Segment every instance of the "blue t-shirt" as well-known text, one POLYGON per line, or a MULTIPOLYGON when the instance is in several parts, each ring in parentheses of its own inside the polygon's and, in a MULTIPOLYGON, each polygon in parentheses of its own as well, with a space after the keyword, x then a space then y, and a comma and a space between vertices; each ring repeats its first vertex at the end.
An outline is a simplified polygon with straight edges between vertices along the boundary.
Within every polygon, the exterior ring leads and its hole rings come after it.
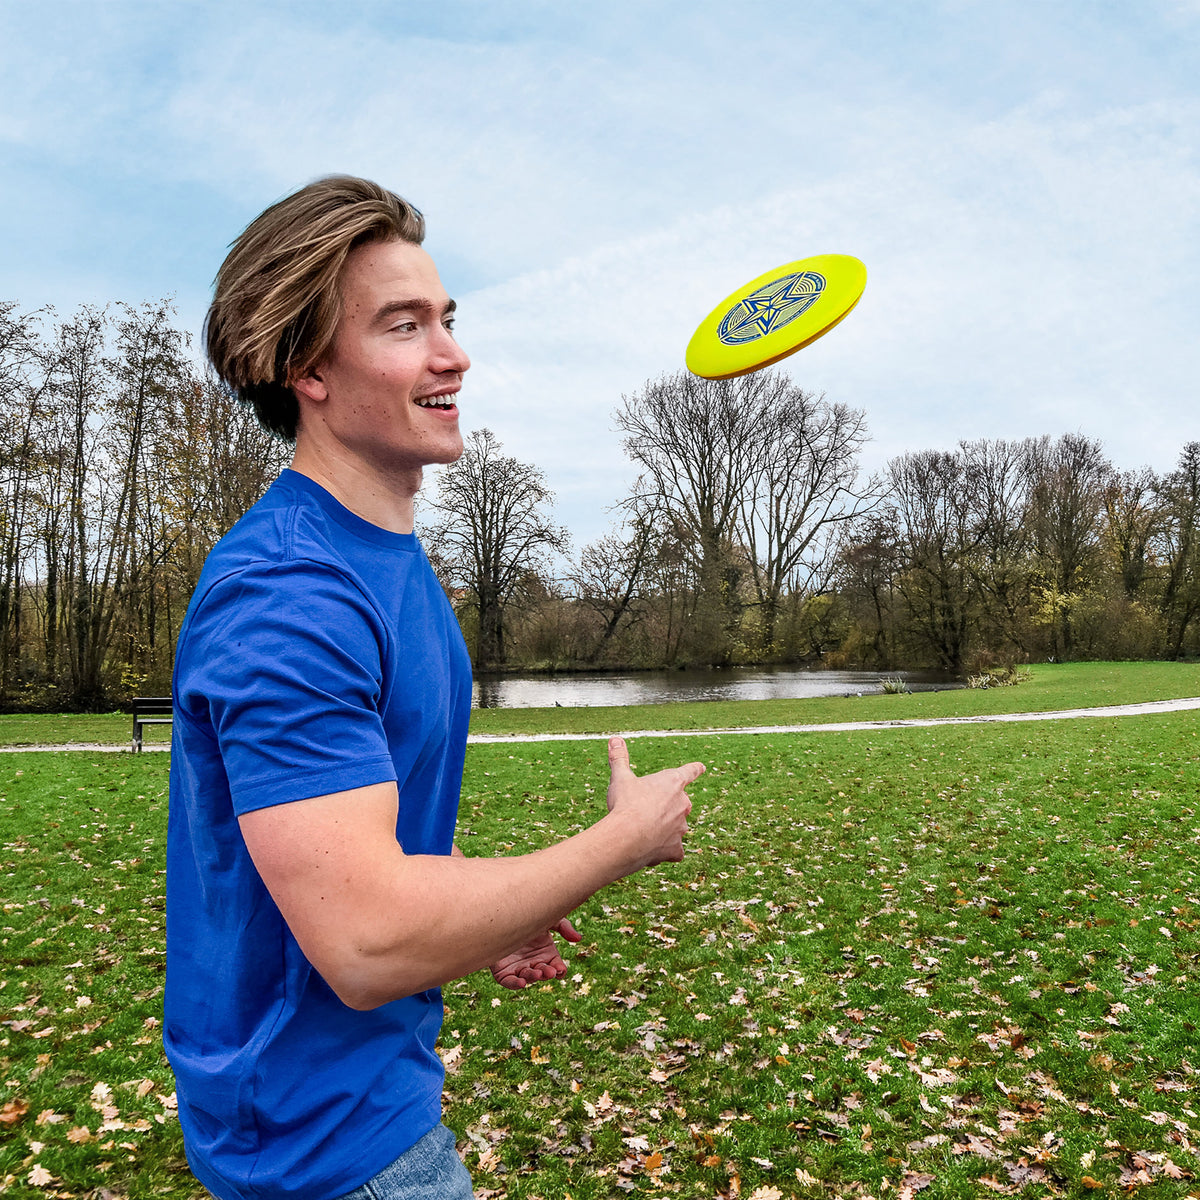
POLYGON ((415 536, 393 534, 356 517, 313 481, 289 469, 210 553, 179 637, 176 657, 167 870, 167 960, 164 1043, 177 1080, 179 1114, 190 1164, 197 1178, 221 1200, 330 1200, 362 1184, 411 1146, 440 1121, 443 1069, 434 1047, 443 1016, 440 989, 431 989, 363 1013, 346 1007, 304 957, 248 856, 237 817, 255 809, 394 780, 399 792, 398 840, 408 854, 450 854, 457 811, 470 706, 470 665, 455 616, 415 536))

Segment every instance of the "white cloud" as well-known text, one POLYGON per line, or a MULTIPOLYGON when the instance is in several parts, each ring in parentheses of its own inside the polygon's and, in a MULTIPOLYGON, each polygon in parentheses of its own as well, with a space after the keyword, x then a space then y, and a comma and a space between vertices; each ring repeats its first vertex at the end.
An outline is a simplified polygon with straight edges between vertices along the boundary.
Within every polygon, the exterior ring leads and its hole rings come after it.
POLYGON ((1200 181, 1188 148, 1193 115, 1150 108, 1106 113, 1086 123, 1025 111, 980 126, 957 122, 918 134, 902 112, 862 169, 806 187, 798 184, 749 204, 689 215, 668 227, 465 296, 461 332, 478 365, 466 391, 468 420, 492 427, 515 454, 543 465, 560 494, 573 500, 568 524, 592 537, 601 525, 596 504, 608 484, 611 504, 628 481, 611 415, 621 397, 661 371, 678 370, 690 331, 713 303, 753 274, 807 253, 852 252, 865 259, 871 277, 860 307, 830 335, 781 365, 801 385, 865 409, 876 440, 871 459, 967 438, 1032 436, 1076 429, 1103 439, 1119 465, 1168 467, 1189 433, 1180 427, 1178 402, 1196 368, 1196 347, 1180 320, 1193 311, 1189 282, 1200 258, 1200 242, 1192 223, 1200 181))
POLYGON ((463 402, 468 425, 489 425, 510 452, 545 469, 578 544, 597 535, 630 479, 611 412, 648 378, 680 367, 690 331, 714 303, 748 278, 789 259, 830 251, 857 254, 869 267, 868 289, 856 312, 832 333, 783 365, 801 385, 864 409, 875 437, 870 459, 982 435, 1016 437, 1076 429, 1101 437, 1120 465, 1168 466, 1195 428, 1200 118, 1194 4, 1166 1, 1136 13, 1084 4, 991 7, 929 0, 896 13, 867 2, 812 8, 777 4, 648 6, 616 0, 602 11, 531 0, 517 7, 447 2, 435 11, 364 0, 353 9, 298 1, 159 6, 69 4, 62 22, 0 8, 0 39, 11 45, 0 145, 17 166, 0 176, 0 197, 10 222, 0 246, 8 295, 54 299, 35 285, 136 299, 133 281, 160 295, 161 262, 172 254, 192 329, 224 245, 263 205, 314 176, 341 169, 371 175, 409 194, 430 216, 429 246, 462 307, 461 334, 475 361, 463 402))

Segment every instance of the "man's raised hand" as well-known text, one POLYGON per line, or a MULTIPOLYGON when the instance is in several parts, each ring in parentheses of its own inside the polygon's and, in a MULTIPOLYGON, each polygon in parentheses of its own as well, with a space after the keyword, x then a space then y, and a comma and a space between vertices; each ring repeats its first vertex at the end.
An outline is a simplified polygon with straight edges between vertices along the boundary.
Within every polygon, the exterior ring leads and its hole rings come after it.
POLYGON ((686 789, 707 770, 702 763, 695 762, 642 777, 637 776, 630 767, 628 748, 623 738, 613 737, 609 742, 610 783, 607 794, 608 814, 623 824, 630 839, 631 866, 628 873, 666 861, 681 861, 683 856, 682 839, 688 831, 687 819, 692 807, 686 789))

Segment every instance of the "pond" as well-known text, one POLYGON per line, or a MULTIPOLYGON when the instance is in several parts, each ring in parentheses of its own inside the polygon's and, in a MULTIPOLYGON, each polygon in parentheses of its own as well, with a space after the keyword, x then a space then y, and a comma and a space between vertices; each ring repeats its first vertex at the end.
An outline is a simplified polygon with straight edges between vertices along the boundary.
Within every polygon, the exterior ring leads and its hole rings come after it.
POLYGON ((624 674, 566 674, 531 676, 506 675, 477 677, 473 691, 473 705, 478 708, 595 707, 717 700, 751 700, 880 694, 884 677, 903 679, 911 691, 946 690, 965 686, 960 678, 941 671, 853 671, 760 667, 752 668, 649 671, 624 674))

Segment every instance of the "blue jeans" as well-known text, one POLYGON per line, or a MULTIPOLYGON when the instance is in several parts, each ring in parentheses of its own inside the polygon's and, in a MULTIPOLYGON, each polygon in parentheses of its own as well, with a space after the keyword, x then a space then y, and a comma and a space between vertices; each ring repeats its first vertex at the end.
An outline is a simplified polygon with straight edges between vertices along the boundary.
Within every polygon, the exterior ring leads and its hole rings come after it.
POLYGON ((391 1164, 361 1186, 343 1196, 339 1200, 473 1200, 473 1186, 469 1175, 456 1151, 454 1134, 440 1123, 391 1164))

